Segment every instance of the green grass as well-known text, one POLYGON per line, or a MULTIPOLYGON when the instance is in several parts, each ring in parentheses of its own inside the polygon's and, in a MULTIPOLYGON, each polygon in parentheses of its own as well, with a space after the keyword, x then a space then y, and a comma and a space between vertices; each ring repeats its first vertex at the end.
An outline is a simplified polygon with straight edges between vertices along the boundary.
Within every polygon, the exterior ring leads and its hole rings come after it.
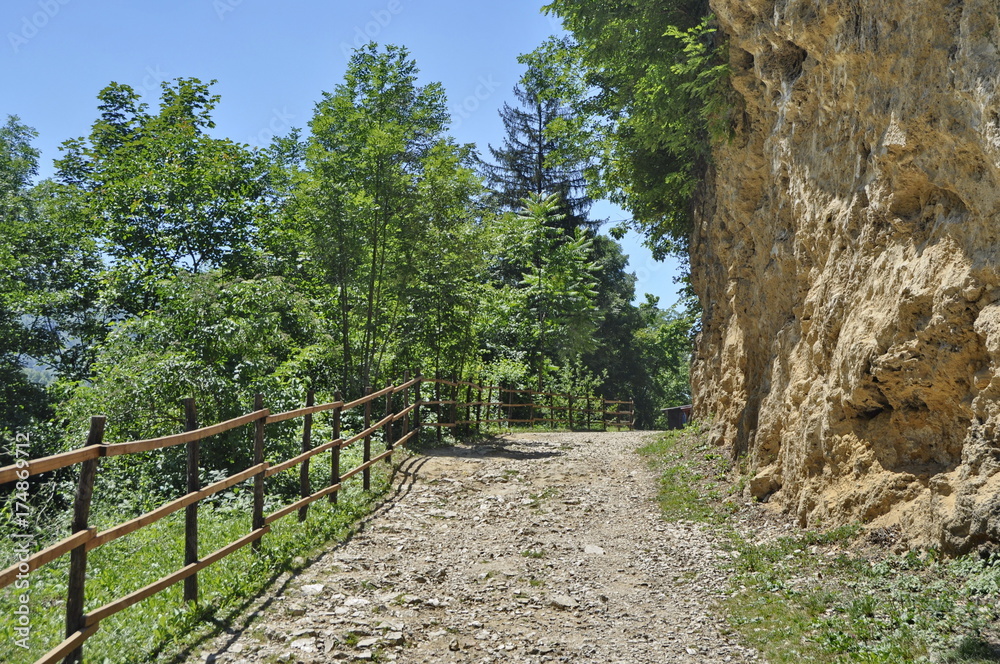
MULTIPOLYGON (((248 546, 198 573, 200 600, 197 605, 182 602, 182 582, 101 622, 101 628, 84 646, 85 662, 123 664, 146 662, 175 662, 226 624, 237 622, 250 603, 284 572, 302 567, 302 561, 333 542, 345 538, 391 486, 388 466, 377 463, 372 472, 372 493, 360 492, 361 478, 349 480, 336 506, 321 498, 310 506, 308 521, 300 524, 294 513, 276 522, 257 553, 248 546)), ((184 518, 182 511, 89 553, 86 610, 93 610, 161 578, 183 566, 184 518)), ((31 638, 28 651, 14 645, 14 609, 18 604, 17 593, 26 592, 9 587, 0 594, 0 660, 8 664, 31 663, 64 638, 64 602, 69 556, 64 556, 30 575, 31 638)), ((216 507, 203 506, 199 512, 199 552, 205 556, 246 534, 250 529, 250 516, 239 493, 216 507)), ((107 505, 97 510, 91 522, 100 529, 126 519, 107 505)), ((355 467, 354 459, 346 455, 344 468, 355 467)), ((279 506, 267 505, 268 513, 279 506)), ((240 490, 249 491, 249 482, 240 490)))
POLYGON ((660 486, 658 501, 665 515, 673 520, 682 519, 703 522, 719 522, 719 511, 712 502, 725 478, 725 464, 717 449, 708 445, 695 433, 690 430, 668 432, 639 449, 639 453, 647 458, 651 466, 660 472, 660 486))
POLYGON ((931 551, 894 555, 869 543, 857 524, 822 533, 806 532, 764 543, 741 534, 733 514, 738 507, 732 497, 744 484, 725 477, 718 454, 697 430, 669 433, 640 450, 661 473, 659 500, 667 519, 684 519, 704 522, 722 536, 731 552, 729 594, 717 607, 746 644, 756 647, 771 664, 795 663, 914 662, 975 663, 1000 662, 996 633, 1000 612, 1000 557, 984 560, 975 555, 944 560, 931 551))

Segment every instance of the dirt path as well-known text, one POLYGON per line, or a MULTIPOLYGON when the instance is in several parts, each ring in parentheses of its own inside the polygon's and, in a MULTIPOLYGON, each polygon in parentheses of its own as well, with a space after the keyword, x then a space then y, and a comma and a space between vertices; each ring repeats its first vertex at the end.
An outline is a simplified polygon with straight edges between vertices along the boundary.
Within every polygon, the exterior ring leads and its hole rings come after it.
POLYGON ((656 478, 633 451, 643 440, 640 433, 516 434, 484 445, 447 447, 412 458, 403 465, 396 495, 368 519, 359 533, 292 579, 254 615, 248 628, 219 637, 198 659, 221 662, 328 662, 342 660, 416 662, 577 662, 632 663, 757 661, 756 654, 724 635, 725 625, 708 610, 715 596, 724 590, 725 577, 715 566, 720 555, 698 525, 664 522, 655 503, 656 478))

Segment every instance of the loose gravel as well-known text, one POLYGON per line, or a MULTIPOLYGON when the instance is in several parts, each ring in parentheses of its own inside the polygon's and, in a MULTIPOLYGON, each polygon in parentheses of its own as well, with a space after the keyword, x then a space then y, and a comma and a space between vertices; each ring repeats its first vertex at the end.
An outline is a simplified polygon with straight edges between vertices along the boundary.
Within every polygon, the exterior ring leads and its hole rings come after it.
POLYGON ((310 663, 341 661, 420 663, 567 662, 638 663, 763 661, 752 649, 740 646, 711 607, 726 590, 725 556, 706 527, 691 522, 666 522, 656 506, 657 478, 635 451, 649 433, 526 433, 504 436, 484 443, 436 448, 408 459, 398 470, 394 495, 363 523, 358 533, 285 582, 254 609, 245 624, 220 636, 193 661, 310 663))

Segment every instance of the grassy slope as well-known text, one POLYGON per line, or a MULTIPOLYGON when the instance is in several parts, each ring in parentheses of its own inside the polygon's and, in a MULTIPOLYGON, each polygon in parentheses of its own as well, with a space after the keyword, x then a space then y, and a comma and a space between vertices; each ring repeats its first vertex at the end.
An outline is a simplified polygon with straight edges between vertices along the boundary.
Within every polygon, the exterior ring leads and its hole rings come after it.
MULTIPOLYGON (((311 504, 307 521, 299 525, 294 513, 275 523, 257 555, 248 546, 199 573, 200 602, 196 605, 182 602, 182 584, 178 584, 102 622, 101 628, 84 646, 85 662, 116 664, 178 661, 183 654, 240 616, 249 604, 284 573, 305 563, 303 559, 350 535, 359 519, 368 514, 390 487, 390 476, 386 464, 373 466, 371 494, 360 492, 361 478, 349 480, 337 507, 322 499, 311 504)), ((180 512, 91 552, 88 557, 87 607, 90 611, 181 568, 184 548, 184 511, 180 512)), ((7 664, 29 664, 63 639, 65 613, 64 602, 69 556, 64 557, 31 574, 29 591, 16 591, 12 586, 0 592, 0 662, 7 664), (15 610, 19 592, 30 592, 31 628, 30 650, 15 646, 15 610)), ((206 555, 250 532, 249 502, 238 494, 217 508, 201 508, 199 515, 200 553, 206 555)), ((123 520, 111 510, 92 519, 100 529, 123 520)), ((359 460, 345 454, 344 468, 354 467, 359 460)))
POLYGON ((743 525, 759 507, 746 506, 738 495, 743 483, 725 471, 727 464, 696 428, 667 434, 640 450, 661 473, 660 502, 666 518, 702 521, 717 532, 730 552, 730 595, 718 608, 747 643, 759 649, 770 663, 913 662, 1000 662, 1000 653, 995 649, 997 620, 1000 616, 1000 558, 982 559, 976 555, 950 560, 940 559, 932 550, 895 555, 873 543, 873 538, 854 525, 823 533, 795 531, 791 536, 768 538, 753 534, 743 525))

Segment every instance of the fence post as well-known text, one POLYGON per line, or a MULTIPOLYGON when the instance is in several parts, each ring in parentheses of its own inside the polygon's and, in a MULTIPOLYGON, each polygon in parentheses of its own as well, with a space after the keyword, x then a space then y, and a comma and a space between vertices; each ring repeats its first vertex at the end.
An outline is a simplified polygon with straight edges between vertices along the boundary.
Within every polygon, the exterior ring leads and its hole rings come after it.
MULTIPOLYGON (((198 502, 186 507, 185 514, 185 566, 198 562, 198 502)), ((201 490, 199 469, 200 445, 200 440, 194 440, 187 443, 187 493, 193 493, 201 490)), ((194 398, 185 398, 184 402, 185 414, 185 431, 192 431, 198 428, 196 404, 194 398)), ((185 578, 183 598, 185 602, 198 602, 198 586, 197 573, 185 578)))
MULTIPOLYGON (((422 399, 422 390, 423 378, 422 374, 418 370, 417 375, 417 382, 415 385, 415 402, 416 406, 413 412, 413 428, 419 432, 421 425, 420 410, 420 406, 422 399)), ((420 433, 418 433, 415 442, 419 442, 420 433)))
POLYGON ((608 404, 602 395, 601 399, 602 431, 607 431, 607 415, 608 413, 607 408, 608 404))
MULTIPOLYGON (((410 416, 409 412, 406 412, 403 417, 400 429, 399 428, 400 437, 407 435, 410 431, 410 416)), ((405 412, 410 405, 409 400, 409 386, 402 391, 402 408, 405 412)), ((410 373, 408 370, 403 373, 403 383, 405 384, 410 381, 410 373)))
POLYGON ((476 411, 476 434, 480 436, 481 432, 482 409, 483 403, 483 388, 482 384, 484 381, 484 377, 480 374, 478 385, 476 411))
POLYGON ((492 396, 492 385, 487 385, 487 394, 485 410, 485 418, 487 421, 491 419, 491 415, 490 413, 492 406, 490 405, 493 401, 492 396))
MULTIPOLYGON (((393 451, 394 441, 393 433, 394 429, 394 424, 391 419, 386 423, 385 434, 384 432, 386 451, 393 451)), ((393 393, 390 391, 386 396, 386 400, 385 417, 387 418, 394 415, 393 404, 393 393)), ((391 453, 385 460, 387 464, 392 464, 391 453)))
POLYGON ((441 445, 443 434, 442 429, 443 419, 442 415, 444 406, 441 402, 441 383, 439 382, 440 378, 440 371, 436 371, 435 374, 434 399, 437 403, 436 407, 437 419, 437 443, 441 445))
MULTIPOLYGON (((340 483, 340 461, 341 447, 338 445, 332 449, 331 460, 331 486, 335 485, 340 483)), ((342 406, 338 406, 333 409, 333 440, 338 440, 341 436, 341 428, 342 406)), ((338 503, 339 490, 329 495, 329 500, 332 505, 338 503)), ((334 396, 335 402, 342 402, 342 397, 340 391, 335 391, 334 396)))
POLYGON ((586 399, 586 430, 590 431, 592 427, 592 418, 591 397, 589 391, 588 391, 586 399))
MULTIPOLYGON (((86 542, 73 549, 71 555, 66 604, 66 638, 84 629, 85 587, 87 560, 86 542)), ((95 458, 83 462, 74 505, 74 514, 71 528, 73 533, 87 530, 95 480, 99 459, 95 458)), ((94 416, 91 420, 86 446, 100 445, 103 441, 106 420, 105 416, 94 416)), ((75 664, 82 662, 83 648, 82 645, 65 658, 64 663, 75 664)))
POLYGON ((514 391, 512 388, 508 388, 507 392, 508 396, 508 403, 506 421, 508 431, 511 426, 511 422, 514 404, 514 391))
POLYGON ((453 376, 452 381, 455 383, 449 391, 451 396, 450 413, 451 411, 450 423, 454 425, 453 432, 457 433, 458 419, 458 402, 460 394, 460 387, 458 384, 458 378, 453 376))
MULTIPOLYGON (((265 479, 264 472, 262 471, 254 476, 254 488, 252 522, 252 530, 257 530, 264 527, 265 523, 264 512, 264 501, 265 479)), ((254 458, 253 465, 258 465, 264 462, 264 441, 266 421, 266 417, 261 417, 255 420, 254 435, 254 458)), ((264 410, 263 394, 255 394, 254 411, 264 410)), ((261 539, 257 538, 251 545, 253 551, 259 551, 261 544, 261 539)))
POLYGON ((473 390, 470 379, 469 385, 466 385, 465 412, 465 416, 464 420, 465 422, 463 430, 468 433, 472 430, 471 424, 472 418, 472 394, 473 390))
MULTIPOLYGON (((370 433, 364 437, 363 446, 363 463, 367 463, 371 457, 371 436, 370 433)), ((371 425, 371 402, 369 399, 364 406, 364 429, 367 430, 371 425)), ((370 491, 370 468, 363 469, 363 491, 370 491)), ((368 396, 372 393, 372 389, 370 385, 366 385, 364 389, 364 396, 368 396)))
POLYGON ((568 396, 568 423, 569 431, 574 431, 573 412, 573 408, 574 396, 570 393, 568 396))
MULTIPOLYGON (((300 467, 300 497, 305 498, 311 495, 311 489, 309 477, 309 472, 310 460, 306 459, 300 467)), ((302 453, 308 452, 312 449, 311 442, 312 414, 309 413, 304 416, 302 443, 302 453)), ((299 522, 305 522, 308 512, 308 505, 304 505, 299 509, 298 518, 299 522)), ((315 403, 315 398, 314 391, 310 389, 307 393, 306 400, 306 407, 312 407, 315 403)))
MULTIPOLYGON (((557 419, 555 415, 555 398, 554 393, 550 392, 548 396, 549 400, 549 422, 550 428, 555 429, 557 428, 557 419)), ((550 384, 550 390, 552 387, 550 384)))

